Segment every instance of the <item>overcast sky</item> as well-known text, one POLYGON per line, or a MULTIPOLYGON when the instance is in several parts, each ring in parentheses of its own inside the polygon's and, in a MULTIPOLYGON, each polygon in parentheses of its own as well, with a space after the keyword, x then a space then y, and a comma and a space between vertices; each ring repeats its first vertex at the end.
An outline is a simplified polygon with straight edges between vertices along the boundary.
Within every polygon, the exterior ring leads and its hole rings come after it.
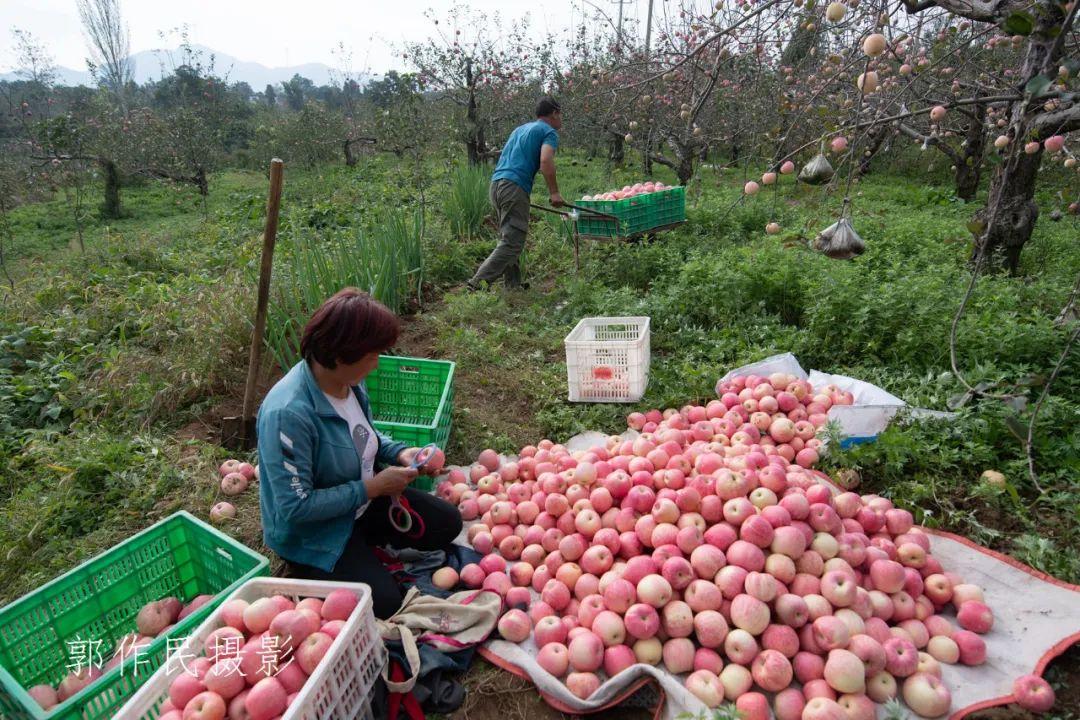
MULTIPOLYGON (((431 27, 423 12, 430 8, 443 12, 455 4, 450 0, 306 0, 285 2, 281 0, 121 0, 122 9, 131 31, 133 53, 165 46, 158 33, 187 24, 192 41, 245 61, 255 61, 271 67, 316 62, 336 65, 331 51, 341 42, 352 51, 354 70, 369 68, 375 72, 401 67, 400 58, 395 58, 392 46, 427 37, 431 27)), ((58 65, 84 71, 86 52, 75 0, 0 0, 0 70, 10 70, 15 60, 10 33, 14 27, 30 32, 49 49, 58 65)), ((536 31, 565 29, 571 20, 580 20, 581 3, 570 0, 465 0, 466 5, 490 13, 498 10, 506 21, 529 13, 536 31)), ((626 18, 645 17, 646 0, 625 0, 626 18)), ((593 0, 614 17, 618 0, 593 0)))

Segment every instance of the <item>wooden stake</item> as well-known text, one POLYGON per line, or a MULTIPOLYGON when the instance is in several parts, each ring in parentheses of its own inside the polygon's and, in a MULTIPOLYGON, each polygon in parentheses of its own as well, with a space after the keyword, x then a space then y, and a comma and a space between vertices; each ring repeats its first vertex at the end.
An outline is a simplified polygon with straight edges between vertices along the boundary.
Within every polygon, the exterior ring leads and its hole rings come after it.
POLYGON ((274 251, 276 241, 283 177, 283 161, 274 157, 270 167, 270 184, 263 240, 255 320, 249 352, 249 360, 242 412, 240 418, 223 418, 222 445, 239 449, 250 449, 255 446, 256 440, 254 412, 256 389, 261 363, 274 251))
POLYGON ((580 275, 580 238, 577 221, 575 219, 572 223, 572 227, 574 243, 574 253, 576 274, 580 275))

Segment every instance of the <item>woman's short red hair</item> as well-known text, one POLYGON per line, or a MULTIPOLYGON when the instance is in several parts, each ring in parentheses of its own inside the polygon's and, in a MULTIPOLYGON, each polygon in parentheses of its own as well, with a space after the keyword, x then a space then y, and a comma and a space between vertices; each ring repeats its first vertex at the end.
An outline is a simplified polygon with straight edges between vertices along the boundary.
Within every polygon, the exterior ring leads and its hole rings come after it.
POLYGON ((314 360, 328 369, 334 369, 338 363, 353 364, 369 353, 386 351, 396 343, 400 330, 400 321, 390 310, 366 293, 354 287, 347 287, 328 298, 312 316, 305 327, 300 346, 301 354, 306 361, 314 360))

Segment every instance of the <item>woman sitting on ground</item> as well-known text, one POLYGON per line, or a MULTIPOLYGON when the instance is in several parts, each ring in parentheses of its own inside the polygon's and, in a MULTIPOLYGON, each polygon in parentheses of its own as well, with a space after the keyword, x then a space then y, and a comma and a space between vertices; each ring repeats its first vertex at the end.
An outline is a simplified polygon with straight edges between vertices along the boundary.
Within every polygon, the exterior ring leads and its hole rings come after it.
POLYGON ((384 619, 399 609, 404 593, 375 552, 377 545, 431 550, 447 548, 463 527, 458 511, 445 501, 409 486, 418 473, 409 466, 418 451, 374 430, 364 379, 377 366, 379 354, 396 344, 400 321, 387 308, 356 288, 346 288, 329 299, 314 313, 303 332, 300 361, 269 391, 258 413, 261 510, 265 544, 286 560, 292 577, 367 583, 372 588, 374 614, 384 619), (389 521, 391 498, 401 494, 423 522, 414 522, 413 536, 398 532, 389 521))

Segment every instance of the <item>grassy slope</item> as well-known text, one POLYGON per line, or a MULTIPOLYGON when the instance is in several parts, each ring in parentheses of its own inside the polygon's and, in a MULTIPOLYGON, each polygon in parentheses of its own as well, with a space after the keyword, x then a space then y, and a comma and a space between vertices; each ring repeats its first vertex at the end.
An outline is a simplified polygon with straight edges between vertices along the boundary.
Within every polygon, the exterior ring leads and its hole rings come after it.
MULTIPOLYGON (((464 461, 486 446, 509 451, 545 436, 561 438, 585 429, 620 430, 627 406, 566 404, 562 339, 581 315, 647 314, 653 317, 653 371, 643 408, 708 401, 716 379, 731 367, 790 349, 809 367, 866 378, 919 406, 941 409, 963 388, 948 371, 947 327, 965 286, 969 237, 963 227, 973 208, 951 201, 948 187, 894 172, 893 176, 872 176, 856 187, 854 218, 869 250, 853 264, 827 260, 802 244, 832 220, 840 198, 786 182, 777 196, 766 192, 735 208, 744 173, 705 171, 689 191, 691 223, 648 244, 586 243, 581 273, 574 273, 572 249, 553 218, 535 217, 526 268, 534 289, 524 293, 430 292, 423 311, 409 317, 402 351, 456 359, 460 371, 450 460, 464 461), (783 224, 782 235, 766 237, 761 229, 772 218, 783 224)), ((18 290, 0 315, 0 358, 16 369, 18 382, 0 385, 0 399, 13 419, 0 438, 0 602, 10 600, 178 508, 204 517, 217 497, 212 470, 226 454, 190 428, 216 424, 216 411, 240 393, 265 179, 257 174, 229 173, 216 179, 205 218, 195 195, 154 185, 131 189, 124 198, 132 218, 89 227, 85 257, 69 247, 73 231, 60 202, 22 208, 15 214, 18 290)), ((956 422, 892 429, 881 441, 830 461, 863 470, 866 491, 881 492, 918 511, 923 522, 952 529, 1074 582, 1080 580, 1080 560, 1068 550, 1080 543, 1080 444, 1072 402, 1080 376, 1074 356, 1049 404, 1036 442, 1044 494, 1037 493, 1023 471, 1023 453, 1004 420, 1008 410, 995 400, 969 404, 956 422), (1001 468, 1011 480, 1007 492, 990 491, 976 480, 985 467, 1001 468)), ((1075 217, 1041 224, 1025 255, 1021 278, 983 277, 960 329, 960 364, 972 382, 1048 373, 1065 337, 1052 323, 1080 266, 1075 217)), ((292 231, 315 232, 370 223, 384 207, 415 201, 408 169, 379 157, 354 170, 288 171, 280 247, 287 253, 292 231)), ((490 250, 490 237, 465 242, 451 238, 438 209, 445 168, 432 160, 427 277, 438 287, 454 288, 490 250)), ((560 168, 565 195, 571 197, 632 181, 637 173, 575 159, 560 168)), ((230 530, 253 547, 260 547, 255 492, 238 502, 243 519, 230 530)))

